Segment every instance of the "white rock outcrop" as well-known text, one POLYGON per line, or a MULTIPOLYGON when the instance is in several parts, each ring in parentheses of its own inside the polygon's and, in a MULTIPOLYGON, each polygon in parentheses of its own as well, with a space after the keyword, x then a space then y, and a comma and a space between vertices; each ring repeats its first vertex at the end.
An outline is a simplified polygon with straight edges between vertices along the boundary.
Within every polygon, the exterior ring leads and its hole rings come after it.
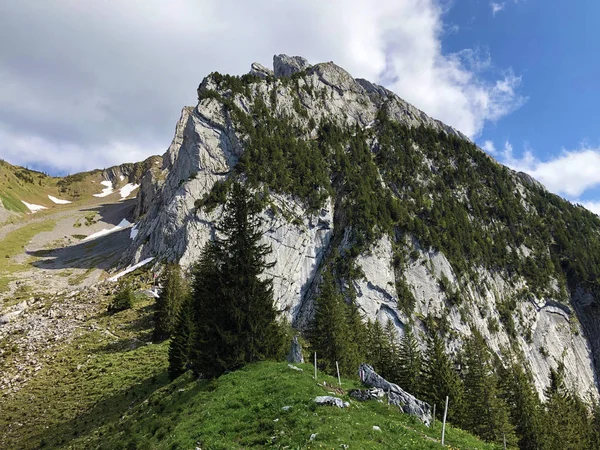
MULTIPOLYGON (((414 250, 400 271, 393 266, 395 237, 384 236, 356 259, 356 264, 365 276, 353 281, 356 300, 365 317, 386 322, 389 318, 396 325, 399 337, 410 318, 398 306, 396 282, 403 281, 415 297, 415 307, 411 315, 417 326, 417 336, 423 341, 423 319, 429 315, 446 322, 451 333, 446 337, 449 350, 456 351, 474 326, 483 334, 492 349, 497 353, 514 343, 529 363, 540 395, 548 382, 548 370, 565 360, 567 379, 582 391, 597 393, 592 349, 573 311, 568 311, 552 298, 522 297, 524 285, 503 279, 499 274, 478 270, 478 281, 458 280, 446 256, 440 252, 425 252, 408 235, 406 243, 414 250), (502 324, 498 310, 498 303, 515 298, 519 307, 513 313, 516 338, 510 335, 502 324), (457 305, 451 303, 439 285, 443 276, 453 289, 460 291, 462 302, 457 305)), ((224 180, 230 174, 244 150, 245 136, 235 127, 222 104, 215 98, 206 95, 196 106, 183 109, 173 140, 159 165, 154 166, 145 173, 137 195, 136 226, 137 233, 123 259, 123 265, 130 265, 150 257, 178 262, 186 268, 197 260, 203 247, 215 232, 214 226, 222 211, 220 206, 209 212, 196 206, 209 193, 216 182, 224 180)), ((458 131, 429 117, 388 90, 365 80, 355 79, 346 71, 332 63, 310 65, 304 58, 278 55, 274 57, 274 80, 262 79, 248 86, 252 97, 274 98, 273 113, 279 117, 289 117, 300 127, 306 128, 310 118, 317 122, 325 118, 346 125, 367 128, 373 124, 380 109, 384 107, 391 119, 411 127, 423 126, 467 139, 458 131), (292 84, 286 78, 300 71, 306 72, 292 84), (298 114, 298 100, 308 114, 298 114)), ((330 252, 343 250, 343 239, 335 239, 336 232, 343 236, 346 230, 336 230, 336 217, 343 214, 331 200, 316 214, 310 214, 296 198, 270 192, 271 204, 263 213, 263 241, 272 247, 271 259, 276 264, 265 274, 273 278, 276 306, 296 327, 305 328, 312 314, 312 304, 324 259, 330 252)), ((251 100, 239 94, 224 91, 219 94, 225 96, 244 112, 250 111, 251 100)), ((579 317, 593 303, 589 294, 583 291, 573 301, 579 317)), ((208 76, 199 87, 199 94, 217 90, 217 84, 208 76)), ((255 62, 251 72, 265 79, 272 72, 255 62)), ((515 175, 515 182, 520 190, 533 181, 515 175)), ((590 322, 585 330, 597 328, 600 337, 600 326, 590 322)), ((308 131, 307 140, 316 137, 308 131)))

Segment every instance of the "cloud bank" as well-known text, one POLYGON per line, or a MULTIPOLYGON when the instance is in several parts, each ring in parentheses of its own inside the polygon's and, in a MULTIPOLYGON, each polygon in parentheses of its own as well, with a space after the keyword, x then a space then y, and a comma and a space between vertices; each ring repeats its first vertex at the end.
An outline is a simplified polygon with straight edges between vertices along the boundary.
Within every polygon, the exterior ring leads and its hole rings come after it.
POLYGON ((275 53, 299 54, 314 62, 333 60, 355 76, 379 81, 422 110, 475 138, 488 121, 495 121, 519 107, 524 100, 519 93, 520 78, 508 70, 495 74, 489 54, 470 48, 454 54, 444 54, 441 46, 445 30, 442 0, 382 0, 375 3, 365 0, 309 0, 302 2, 256 0, 252 2, 193 0, 160 1, 156 0, 93 0, 82 2, 71 0, 0 2, 0 157, 13 163, 46 168, 55 173, 106 167, 120 162, 140 160, 149 155, 164 152, 170 141, 182 106, 196 103, 196 86, 209 71, 244 74, 254 60, 269 65, 275 53))
POLYGON ((553 158, 543 161, 536 157, 531 150, 526 146, 525 150, 521 156, 515 156, 512 144, 506 141, 502 150, 497 150, 492 141, 485 141, 480 147, 497 158, 502 163, 518 171, 526 172, 540 182, 549 190, 565 197, 575 203, 581 204, 591 211, 600 215, 600 201, 583 201, 579 199, 582 195, 600 187, 600 149, 584 145, 574 150, 564 150, 558 155, 553 158))

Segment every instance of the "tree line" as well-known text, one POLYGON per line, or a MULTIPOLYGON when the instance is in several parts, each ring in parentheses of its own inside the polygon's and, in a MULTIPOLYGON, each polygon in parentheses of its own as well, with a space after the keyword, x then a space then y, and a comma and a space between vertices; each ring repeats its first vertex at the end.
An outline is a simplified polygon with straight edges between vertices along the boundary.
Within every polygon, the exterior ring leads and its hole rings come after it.
MULTIPOLYGON (((439 416, 447 395, 450 403, 448 420, 490 442, 506 442, 527 450, 600 448, 600 408, 595 404, 593 414, 575 391, 567 386, 562 365, 550 373, 550 385, 545 394, 545 403, 540 400, 530 375, 517 358, 506 355, 507 366, 489 349, 483 337, 475 329, 455 358, 447 352, 442 334, 431 329, 422 350, 411 324, 404 324, 402 335, 398 337, 396 325, 390 320, 384 325, 379 321, 364 321, 356 303, 343 294, 335 264, 330 264, 323 272, 315 302, 314 318, 305 335, 310 352, 317 352, 320 369, 331 374, 335 373, 337 363, 343 376, 355 377, 358 364, 368 362, 384 377, 417 397, 437 406, 439 416)), ((268 359, 282 359, 288 349, 291 336, 286 326, 278 321, 273 299, 272 280, 264 276, 264 270, 273 265, 265 260, 271 249, 261 243, 260 202, 238 181, 231 186, 214 239, 206 244, 199 259, 193 266, 189 277, 183 277, 178 265, 167 265, 161 278, 162 289, 155 308, 155 340, 171 339, 169 349, 169 371, 172 379, 189 369, 202 378, 211 378, 239 368, 248 363, 268 359)))

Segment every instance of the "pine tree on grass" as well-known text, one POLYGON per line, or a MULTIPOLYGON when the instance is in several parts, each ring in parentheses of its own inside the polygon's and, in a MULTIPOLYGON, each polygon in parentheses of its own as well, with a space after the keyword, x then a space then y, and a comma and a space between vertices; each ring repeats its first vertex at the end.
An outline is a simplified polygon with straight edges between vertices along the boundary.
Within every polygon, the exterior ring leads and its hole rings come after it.
POLYGON ((272 279, 261 277, 265 269, 272 267, 273 263, 266 263, 265 259, 271 249, 260 242, 262 236, 259 204, 241 183, 234 183, 217 229, 217 235, 214 240, 208 243, 195 272, 192 293, 194 316, 194 342, 192 350, 192 364, 195 372, 205 377, 213 377, 238 368, 248 363, 275 357, 284 343, 281 329, 277 322, 272 289, 272 279))
POLYGON ((510 414, 518 439, 518 443, 519 449, 526 450, 539 450, 543 449, 543 429, 545 426, 543 422, 543 412, 541 402, 533 384, 533 380, 529 374, 518 361, 514 361, 505 369, 501 365, 498 372, 501 380, 500 385, 509 408, 510 414))
POLYGON ((569 388, 566 384, 564 373, 564 366, 561 361, 556 369, 551 369, 550 376, 550 384, 546 391, 547 401, 545 405, 546 411, 544 425, 546 437, 546 448, 557 448, 573 450, 593 449, 594 439, 593 421, 587 406, 581 399, 574 390, 569 388))
POLYGON ((320 368, 330 374, 336 374, 336 360, 339 364, 341 372, 346 373, 355 369, 347 367, 346 358, 348 353, 349 335, 349 328, 345 319, 346 307, 341 294, 336 291, 330 271, 325 271, 320 287, 320 291, 315 301, 315 312, 309 333, 309 337, 311 345, 311 352, 317 352, 320 368))
POLYGON ((458 374, 454 369, 452 361, 450 357, 446 351, 444 341, 436 332, 428 339, 426 351, 424 355, 422 374, 424 387, 423 392, 423 398, 432 405, 437 405, 439 414, 443 413, 441 406, 445 404, 446 395, 451 406, 448 412, 448 419, 454 423, 460 423, 462 408, 463 385, 458 374))
POLYGON ((177 315, 173 336, 171 340, 168 353, 169 367, 168 369, 170 378, 173 379, 180 375, 185 371, 190 360, 192 342, 194 330, 193 312, 190 297, 185 297, 177 315))
POLYGON ((178 314, 184 298, 187 294, 187 289, 184 282, 179 265, 175 264, 168 264, 165 268, 161 278, 162 289, 160 294, 155 303, 154 320, 155 327, 154 332, 153 339, 157 341, 163 340, 171 336, 175 328, 178 314))

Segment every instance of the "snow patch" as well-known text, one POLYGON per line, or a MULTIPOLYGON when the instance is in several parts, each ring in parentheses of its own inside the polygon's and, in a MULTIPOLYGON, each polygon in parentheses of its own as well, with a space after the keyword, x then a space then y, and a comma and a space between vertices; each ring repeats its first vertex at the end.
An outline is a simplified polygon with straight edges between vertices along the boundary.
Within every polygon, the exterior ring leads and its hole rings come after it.
POLYGON ((128 197, 133 191, 139 187, 139 185, 138 184, 134 184, 128 183, 120 189, 120 194, 122 199, 124 199, 128 197))
POLYGON ((73 203, 70 201, 61 199, 48 195, 48 198, 53 202, 56 204, 68 204, 73 203))
POLYGON ((112 181, 105 180, 100 183, 106 187, 103 190, 100 194, 93 194, 94 197, 100 197, 98 198, 109 196, 113 191, 112 181))
POLYGON ((120 181, 124 181, 125 177, 122 175, 120 175, 120 181))
POLYGON ((133 240, 136 238, 139 232, 139 231, 137 228, 138 225, 136 224, 135 223, 130 232, 130 239, 133 240))
POLYGON ((103 229, 84 238, 83 241, 86 241, 98 238, 99 237, 105 236, 129 227, 132 225, 130 222, 125 219, 123 219, 118 225, 112 228, 108 229, 103 229))
POLYGON ((31 204, 21 200, 21 201, 30 211, 32 213, 38 212, 38 211, 47 209, 48 208, 40 205, 32 204, 31 204))
POLYGON ((151 257, 145 259, 138 263, 132 266, 108 279, 108 281, 113 282, 117 281, 118 279, 127 274, 145 265, 155 259, 153 258, 155 257, 151 257))

